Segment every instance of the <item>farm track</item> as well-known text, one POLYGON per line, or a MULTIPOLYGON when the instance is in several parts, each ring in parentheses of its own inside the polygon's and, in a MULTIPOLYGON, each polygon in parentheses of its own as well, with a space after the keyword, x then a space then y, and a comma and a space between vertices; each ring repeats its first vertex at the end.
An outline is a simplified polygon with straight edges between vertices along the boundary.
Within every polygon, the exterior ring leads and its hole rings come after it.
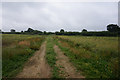
POLYGON ((62 77, 65 77, 65 78, 86 78, 79 73, 79 72, 76 72, 76 68, 69 62, 69 58, 66 56, 64 54, 57 45, 54 45, 54 51, 55 51, 55 53, 57 53, 57 62, 56 63, 58 67, 60 67, 60 70, 64 73, 60 74, 62 77), (61 67, 60 67, 61 66, 61 67))
POLYGON ((46 42, 44 42, 41 46, 39 50, 31 57, 25 65, 22 71, 23 72, 21 72, 15 77, 20 78, 50 78, 51 76, 51 71, 50 67, 46 62, 45 56, 46 52, 46 42))

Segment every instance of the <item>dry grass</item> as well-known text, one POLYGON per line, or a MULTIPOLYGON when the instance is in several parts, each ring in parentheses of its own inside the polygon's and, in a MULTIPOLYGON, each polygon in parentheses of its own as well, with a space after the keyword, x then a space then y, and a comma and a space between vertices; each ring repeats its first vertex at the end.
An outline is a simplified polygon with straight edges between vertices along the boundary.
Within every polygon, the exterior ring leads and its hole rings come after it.
POLYGON ((30 42, 28 41, 21 41, 18 43, 19 45, 30 46, 30 42))

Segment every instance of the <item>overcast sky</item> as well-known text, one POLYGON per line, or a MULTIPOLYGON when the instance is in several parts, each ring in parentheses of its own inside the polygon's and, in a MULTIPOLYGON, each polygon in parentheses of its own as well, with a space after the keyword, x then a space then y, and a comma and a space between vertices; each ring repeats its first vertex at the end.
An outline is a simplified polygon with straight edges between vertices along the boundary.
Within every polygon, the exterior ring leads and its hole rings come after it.
POLYGON ((27 30, 27 28, 31 27, 31 28, 43 31, 58 31, 62 28, 67 31, 80 31, 84 28, 88 30, 89 31, 99 31, 106 30, 106 26, 111 23, 118 24, 118 3, 116 2, 53 2, 55 3, 51 2, 3 2, 2 5, 2 30, 5 31, 10 31, 10 29, 14 29, 17 31, 27 30))

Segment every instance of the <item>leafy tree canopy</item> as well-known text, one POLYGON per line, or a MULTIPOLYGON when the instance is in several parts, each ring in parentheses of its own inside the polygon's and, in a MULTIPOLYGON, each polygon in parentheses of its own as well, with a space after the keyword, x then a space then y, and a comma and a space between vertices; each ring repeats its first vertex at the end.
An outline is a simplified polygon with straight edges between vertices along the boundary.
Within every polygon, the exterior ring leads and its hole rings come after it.
POLYGON ((120 31, 120 27, 116 24, 110 24, 107 26, 107 30, 111 32, 113 32, 120 31))

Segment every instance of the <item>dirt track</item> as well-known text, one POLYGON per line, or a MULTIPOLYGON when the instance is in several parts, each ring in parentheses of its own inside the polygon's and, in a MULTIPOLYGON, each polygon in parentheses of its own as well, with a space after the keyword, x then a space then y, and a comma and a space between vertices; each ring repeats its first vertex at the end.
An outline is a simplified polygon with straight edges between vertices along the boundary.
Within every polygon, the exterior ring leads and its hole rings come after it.
MULTIPOLYGON (((46 48, 46 42, 44 42, 41 46, 39 50, 40 51, 38 51, 28 60, 24 66, 23 70, 15 77, 19 78, 51 78, 52 76, 51 69, 49 65, 47 63, 45 58, 46 48)), ((76 72, 76 68, 69 62, 69 58, 66 56, 64 54, 56 44, 54 47, 55 54, 56 53, 57 53, 57 57, 56 55, 57 60, 56 65, 60 68, 60 72, 62 71, 64 73, 60 73, 60 77, 61 76, 67 78, 86 78, 83 76, 78 72, 76 72)))
POLYGON ((25 65, 22 72, 20 72, 17 76, 17 78, 50 78, 51 76, 51 70, 49 66, 46 62, 45 56, 46 50, 46 42, 44 42, 41 46, 39 51, 36 52, 28 61, 25 65))
POLYGON ((69 58, 66 56, 64 54, 59 48, 56 44, 54 47, 54 49, 57 54, 57 63, 56 61, 57 65, 57 66, 61 66, 60 70, 64 72, 64 73, 61 74, 61 76, 64 76, 66 78, 86 78, 80 74, 81 73, 76 72, 76 68, 69 62, 69 58))

